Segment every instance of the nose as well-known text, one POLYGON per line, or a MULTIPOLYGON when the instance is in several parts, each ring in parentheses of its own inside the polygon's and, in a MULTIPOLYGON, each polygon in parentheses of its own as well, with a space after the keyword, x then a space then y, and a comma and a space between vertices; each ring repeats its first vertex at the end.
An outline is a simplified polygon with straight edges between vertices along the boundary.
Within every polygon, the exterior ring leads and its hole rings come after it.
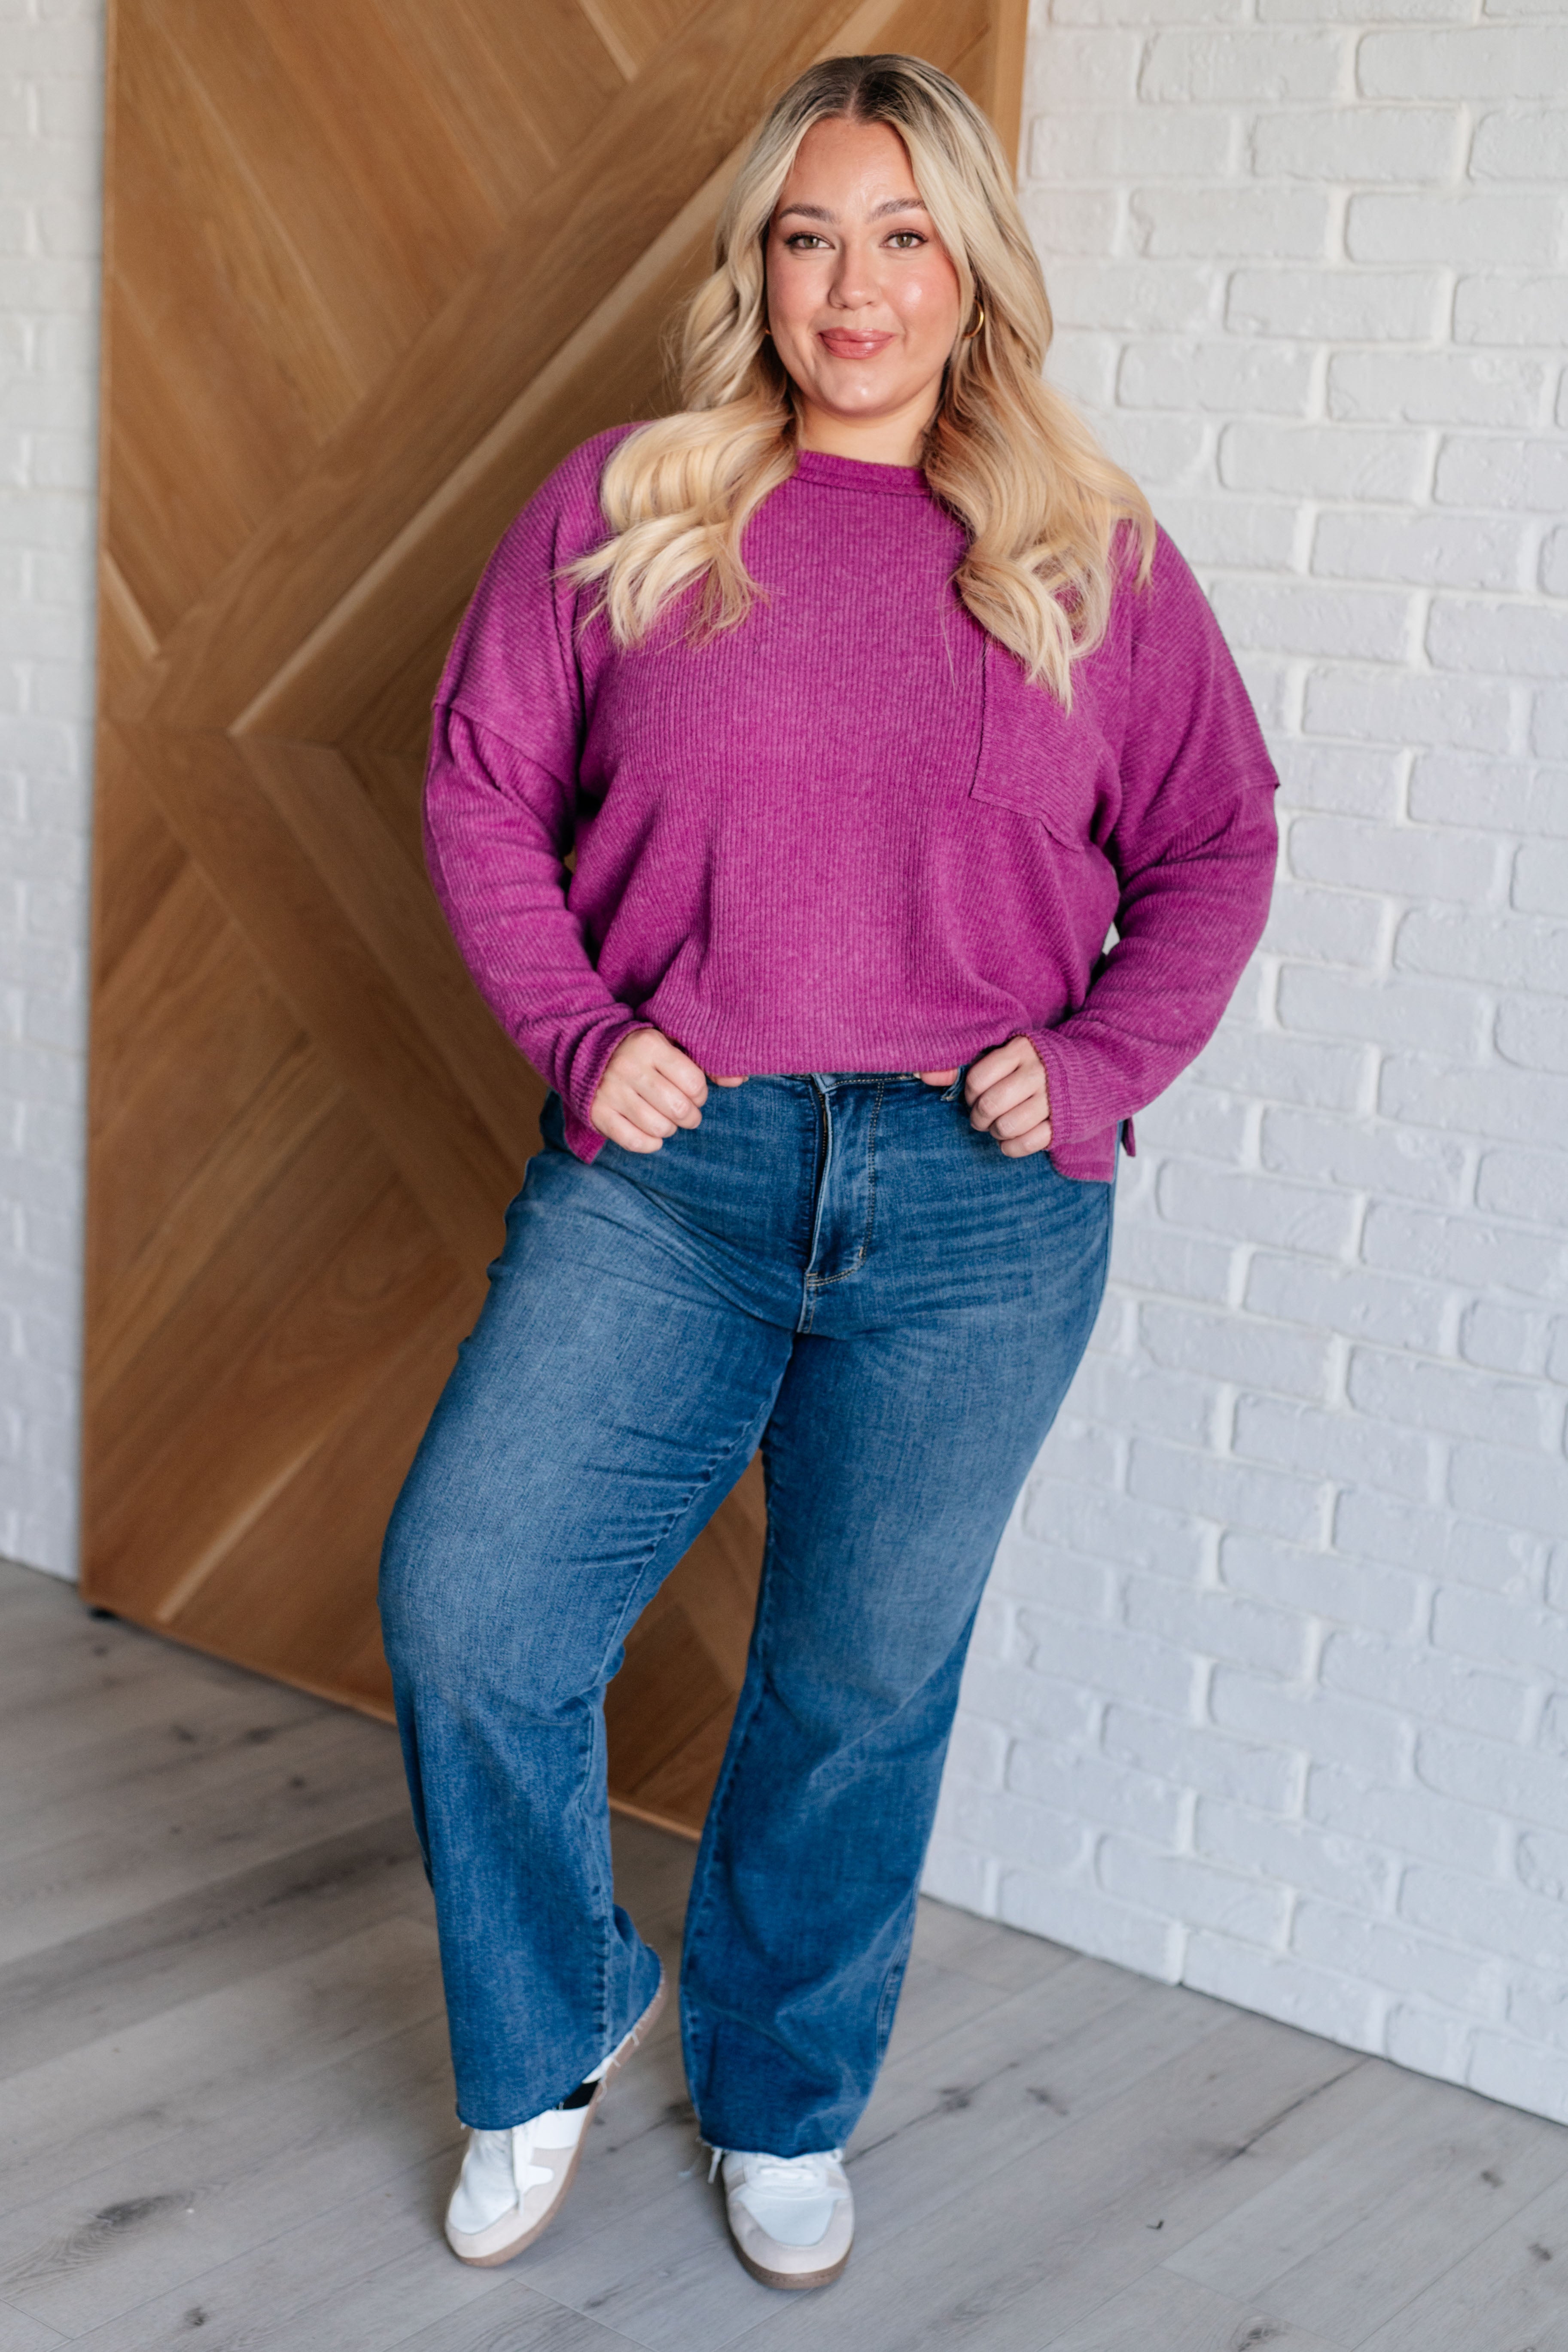
POLYGON ((856 309, 866 307, 879 299, 875 278, 867 257, 847 245, 843 250, 830 289, 830 299, 836 307, 856 309))

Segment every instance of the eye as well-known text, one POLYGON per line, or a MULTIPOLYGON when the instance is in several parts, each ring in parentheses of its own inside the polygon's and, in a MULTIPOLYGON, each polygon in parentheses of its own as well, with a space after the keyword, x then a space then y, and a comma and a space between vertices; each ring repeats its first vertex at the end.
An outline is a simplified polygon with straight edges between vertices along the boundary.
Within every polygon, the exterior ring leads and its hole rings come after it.
POLYGON ((784 243, 788 250, 804 251, 810 248, 826 247, 826 240, 810 232, 796 232, 785 236, 784 243))
POLYGON ((922 246, 927 240, 921 233, 911 230, 893 232, 888 241, 890 246, 898 249, 910 249, 922 246))

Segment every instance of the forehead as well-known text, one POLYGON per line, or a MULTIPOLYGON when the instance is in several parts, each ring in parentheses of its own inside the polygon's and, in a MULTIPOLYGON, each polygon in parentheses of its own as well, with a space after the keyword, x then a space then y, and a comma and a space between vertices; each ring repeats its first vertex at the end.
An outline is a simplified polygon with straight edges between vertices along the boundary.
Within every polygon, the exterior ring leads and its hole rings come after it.
POLYGON ((780 194, 779 207, 809 193, 831 202, 836 194, 843 202, 875 202, 894 194, 919 203, 919 193, 907 150, 898 133, 888 123, 853 121, 835 117, 814 124, 803 139, 780 194))

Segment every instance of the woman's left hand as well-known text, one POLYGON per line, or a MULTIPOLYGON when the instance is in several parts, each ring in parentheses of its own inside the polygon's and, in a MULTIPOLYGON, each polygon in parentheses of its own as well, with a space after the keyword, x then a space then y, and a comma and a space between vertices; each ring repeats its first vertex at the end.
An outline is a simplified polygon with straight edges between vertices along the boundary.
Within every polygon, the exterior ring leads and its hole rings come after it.
MULTIPOLYGON (((993 1134, 1005 1156, 1020 1157, 1048 1148, 1052 1134, 1047 1079, 1038 1055, 1026 1038, 1016 1037, 984 1055, 968 1068, 963 1095, 970 1107, 972 1127, 993 1134)), ((951 1086, 957 1070, 917 1073, 928 1085, 951 1086)))

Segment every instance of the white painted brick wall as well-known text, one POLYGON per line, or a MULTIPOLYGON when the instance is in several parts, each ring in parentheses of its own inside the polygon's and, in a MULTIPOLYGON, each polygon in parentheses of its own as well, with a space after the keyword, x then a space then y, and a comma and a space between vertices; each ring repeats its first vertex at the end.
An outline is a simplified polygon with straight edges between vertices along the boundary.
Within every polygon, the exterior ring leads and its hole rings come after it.
POLYGON ((0 0, 0 1553, 69 1576, 75 1570, 89 773, 98 277, 101 140, 101 0, 0 0))
MULTIPOLYGON (((1123 1168, 1114 1281, 1095 1347, 1009 1533, 976 1643, 929 1883, 955 1900, 1548 2113, 1568 2116, 1568 1516, 1562 1433, 1568 1370, 1568 415, 1563 200, 1568 28, 1509 0, 1487 21, 1461 0, 1061 0, 1031 36, 1027 195, 1059 313, 1058 372, 1153 492, 1246 659, 1285 780, 1283 880, 1266 947, 1203 1064, 1140 1124, 1141 1156, 1123 1168)), ((0 1549, 68 1573, 73 1547, 100 24, 99 0, 0 0, 0 791, 4 1058, 0 1085, 0 1549)))
POLYGON ((1026 199, 1058 313, 1056 372, 1141 479, 1200 574, 1249 677, 1283 777, 1281 884, 1269 933, 1221 1032, 1197 1066, 1139 1122, 1140 1157, 1123 1164, 1112 1286, 1093 1349, 1010 1528, 984 1616, 927 1883, 950 1898, 1551 2115, 1568 2118, 1568 34, 1560 0, 1053 0, 1030 32, 1026 199))

